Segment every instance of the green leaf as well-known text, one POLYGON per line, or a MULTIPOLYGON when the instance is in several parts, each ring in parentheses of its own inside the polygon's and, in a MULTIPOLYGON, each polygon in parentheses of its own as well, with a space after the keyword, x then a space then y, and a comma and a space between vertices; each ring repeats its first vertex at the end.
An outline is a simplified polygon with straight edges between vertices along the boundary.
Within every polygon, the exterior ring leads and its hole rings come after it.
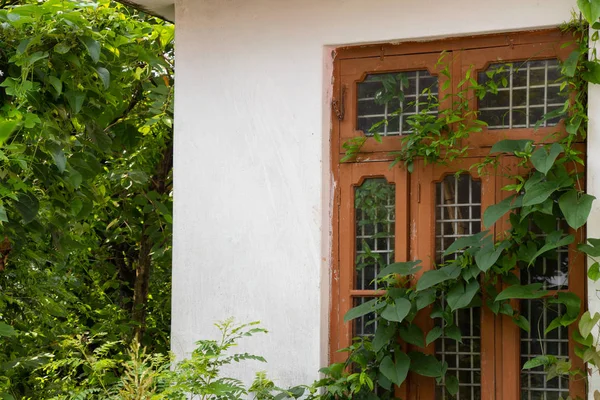
POLYGON ((408 326, 402 325, 399 330, 399 334, 402 339, 406 342, 413 345, 420 347, 425 347, 424 334, 422 330, 418 326, 414 324, 409 324, 408 326))
POLYGON ((417 310, 420 310, 434 303, 437 297, 435 289, 427 289, 416 293, 415 299, 416 305, 417 310))
POLYGON ((594 196, 584 193, 580 193, 576 190, 573 189, 562 195, 559 199, 559 206, 569 226, 576 230, 585 224, 589 216, 593 202, 596 198, 594 196))
POLYGON ((378 299, 372 299, 361 304, 351 309, 345 314, 344 318, 344 322, 347 322, 359 317, 363 316, 371 312, 375 311, 374 307, 378 299))
POLYGON ((15 207, 20 214, 23 218, 25 225, 33 221, 37 215, 39 208, 39 202, 37 198, 33 194, 29 193, 24 193, 18 196, 18 200, 15 204, 15 207))
POLYGON ((8 219, 6 211, 3 205, 0 205, 0 222, 8 222, 8 219))
POLYGON ((533 264, 538 256, 542 255, 547 252, 556 248, 569 245, 574 241, 574 235, 568 235, 561 237, 563 232, 557 231, 546 236, 546 244, 542 248, 537 251, 529 261, 529 265, 533 264))
POLYGON ((437 270, 426 271, 417 282, 416 290, 419 291, 424 290, 437 284, 451 279, 455 279, 460 276, 461 270, 460 266, 452 264, 452 265, 445 266, 437 270))
POLYGON ((468 247, 479 246, 484 237, 490 232, 486 230, 471 236, 460 237, 453 242, 444 253, 444 256, 446 256, 460 250, 462 250, 468 247))
POLYGON ((496 262, 504 250, 510 246, 510 242, 503 242, 495 249, 493 243, 483 247, 475 256, 475 260, 477 265, 482 272, 487 272, 496 262))
POLYGON ((559 292, 556 299, 552 299, 550 303, 557 304, 563 304, 566 308, 566 312, 562 317, 569 317, 573 320, 577 319, 581 310, 581 299, 575 293, 569 292, 559 292))
POLYGON ((495 301, 500 301, 510 299, 536 299, 542 297, 548 292, 544 290, 542 291, 538 290, 542 287, 542 283, 533 283, 535 284, 523 285, 514 285, 510 286, 505 289, 496 297, 495 301))
POLYGON ((489 228, 495 224, 498 219, 499 219, 509 211, 521 205, 517 203, 513 205, 516 195, 512 195, 498 203, 488 207, 486 209, 483 216, 484 226, 487 228, 489 228))
POLYGON ((553 364, 546 368, 546 381, 549 381, 554 378, 560 376, 569 375, 569 373, 572 368, 572 364, 570 361, 562 360, 557 359, 556 363, 553 364))
POLYGON ((148 173, 147 175, 144 171, 136 170, 132 170, 127 173, 127 175, 132 181, 133 182, 142 185, 148 182, 149 178, 148 173))
POLYGON ((529 369, 536 368, 536 367, 549 365, 556 362, 556 358, 553 356, 538 356, 530 360, 525 363, 522 369, 524 370, 529 369))
POLYGON ((458 342, 462 343, 462 335, 459 328, 455 325, 449 325, 444 328, 445 337, 446 336, 458 342))
POLYGON ((437 360, 435 356, 429 355, 424 354, 420 352, 410 352, 409 356, 411 360, 410 366, 410 370, 420 375, 428 377, 439 377, 443 375, 443 366, 441 362, 437 360))
MULTIPOLYGON (((585 70, 581 74, 581 76, 585 81, 596 84, 600 84, 600 66, 597 62, 593 61, 584 61, 583 66, 584 64, 585 70)), ((574 123, 572 128, 570 128, 571 124, 567 125, 567 132, 571 134, 571 135, 575 135, 577 131, 582 120, 580 117, 579 120, 574 123), (575 125, 579 122, 579 125, 575 126, 575 125)))
POLYGON ((416 266, 422 262, 419 259, 418 261, 404 262, 397 262, 389 265, 380 272, 377 276, 378 280, 388 275, 393 274, 397 274, 403 276, 411 275, 417 273, 421 268, 421 266, 416 266))
POLYGON ((541 147, 534 152, 531 157, 531 161, 534 167, 540 172, 546 175, 553 165, 558 155, 562 153, 564 149, 560 144, 554 143, 551 147, 549 153, 547 153, 545 148, 541 147))
POLYGON ((84 36, 83 38, 80 38, 81 41, 85 46, 88 52, 94 63, 96 63, 99 61, 100 57, 101 48, 100 43, 88 36, 84 36))
POLYGON ((19 121, 13 120, 4 120, 0 119, 0 146, 4 144, 8 139, 12 133, 19 125, 19 121))
POLYGON ((393 304, 388 304, 381 314, 381 317, 389 321, 402 322, 407 315, 410 311, 411 307, 411 302, 404 298, 397 298, 393 304))
POLYGON ((65 93, 65 96, 73 112, 73 113, 77 114, 80 112, 87 94, 83 93, 85 92, 75 91, 69 91, 65 93))
MULTIPOLYGON (((566 127, 567 132, 572 135, 576 135, 584 119, 580 116, 576 116, 571 119, 566 127)), ((597 75, 598 81, 597 83, 600 83, 600 65, 593 63, 595 67, 597 75)))
POLYGON ((443 328, 440 326, 435 325, 429 332, 426 337, 426 344, 427 346, 436 340, 441 336, 443 332, 443 328))
POLYGON ((58 53, 59 54, 65 54, 69 52, 71 48, 70 45, 65 42, 60 42, 54 46, 54 52, 58 53))
POLYGON ((574 341, 578 343, 582 344, 587 347, 592 346, 594 339, 593 335, 588 335, 585 339, 578 330, 573 330, 573 332, 572 336, 574 341))
POLYGON ((17 54, 24 54, 29 46, 29 44, 31 41, 31 37, 29 37, 24 39, 19 43, 19 44, 16 50, 17 52, 17 54))
POLYGON ((0 322, 0 336, 7 337, 15 336, 16 334, 16 332, 13 327, 3 322, 0 322))
POLYGON ((62 81, 58 78, 54 76, 49 76, 47 77, 48 83, 50 83, 55 90, 57 96, 60 96, 62 92, 63 85, 62 81))
POLYGON ((558 184, 554 181, 547 181, 537 184, 528 190, 527 190, 523 198, 522 207, 544 203, 543 202, 547 199, 558 189, 558 184))
POLYGON ((459 387, 459 383, 458 379, 456 375, 448 374, 445 378, 445 385, 446 389, 450 395, 454 396, 458 393, 459 387))
POLYGON ((458 281, 450 290, 447 295, 447 302, 452 312, 458 309, 467 307, 471 302, 478 291, 480 286, 477 280, 473 279, 464 286, 462 282, 458 281))
MULTIPOLYGON (((582 14, 589 24, 593 24, 599 20, 600 16, 600 3, 596 0, 577 0, 578 7, 582 14)), ((572 77, 574 75, 567 75, 572 77)))
POLYGON ((389 344, 393 337, 395 333, 396 327, 394 323, 385 323, 385 321, 379 321, 372 344, 374 352, 379 352, 385 345, 389 344))
POLYGON ((596 324, 600 321, 600 313, 595 313, 592 317, 589 311, 586 311, 581 317, 578 325, 581 336, 585 339, 590 335, 592 330, 596 324))
MULTIPOLYGON (((544 233, 548 234, 556 231, 556 216, 552 214, 544 214, 535 212, 533 215, 533 221, 544 233)), ((548 200, 553 204, 555 202, 548 200)))
POLYGON ((594 262, 588 269, 587 274, 588 278, 593 281, 597 281, 600 277, 600 265, 598 262, 594 262))
POLYGON ((562 68, 562 73, 568 77, 573 77, 577 68, 579 58, 580 54, 579 51, 576 50, 572 52, 564 62, 562 68))
POLYGON ((586 254, 591 257, 600 257, 600 239, 588 239, 588 244, 579 244, 578 246, 578 250, 586 254))
POLYGON ((61 173, 65 172, 67 160, 64 152, 62 148, 57 144, 53 142, 46 143, 46 147, 49 151, 57 167, 61 173))
POLYGON ((110 73, 106 68, 102 67, 97 67, 96 70, 97 73, 102 82, 105 89, 108 89, 110 85, 110 73))
MULTIPOLYGON (((97 129, 89 129, 88 132, 89 136, 93 143, 95 143, 99 148, 101 150, 105 152, 109 152, 112 142, 112 141, 109 135, 101 129, 95 128, 97 129)), ((144 172, 140 171, 143 175, 142 183, 145 183, 147 180, 147 176, 144 172)), ((130 177, 132 177, 132 172, 134 175, 137 171, 131 171, 129 174, 130 177)), ((132 180, 137 181, 133 177, 132 180)))
POLYGON ((38 51, 28 56, 25 60, 25 65, 27 66, 31 66, 37 62, 48 57, 50 53, 46 52, 38 51))
POLYGON ((550 323, 544 332, 544 335, 548 335, 548 333, 557 328, 562 326, 561 319, 561 317, 558 317, 553 320, 550 323))
POLYGON ((516 140, 508 139, 504 139, 494 144, 491 149, 490 154, 492 154, 500 152, 505 153, 509 153, 524 152, 533 141, 526 139, 516 140))
POLYGON ((380 365, 380 370, 383 375, 393 383, 399 386, 404 382, 406 378, 411 365, 411 359, 404 352, 398 351, 394 354, 395 358, 395 362, 393 362, 390 356, 385 356, 380 365))
POLYGON ((513 321, 516 325, 522 329, 527 332, 530 332, 530 326, 529 322, 526 318, 521 315, 520 315, 516 317, 513 317, 513 321))
POLYGON ((538 185, 538 184, 546 179, 545 175, 537 171, 532 174, 529 177, 523 184, 523 188, 527 191, 538 185))
POLYGON ((36 125, 41 124, 41 120, 40 120, 39 116, 33 113, 27 113, 26 115, 25 113, 25 118, 23 124, 26 128, 34 128, 36 125))
POLYGON ((73 185, 74 188, 79 188, 83 181, 83 176, 78 171, 74 170, 70 170, 67 178, 69 182, 73 185))

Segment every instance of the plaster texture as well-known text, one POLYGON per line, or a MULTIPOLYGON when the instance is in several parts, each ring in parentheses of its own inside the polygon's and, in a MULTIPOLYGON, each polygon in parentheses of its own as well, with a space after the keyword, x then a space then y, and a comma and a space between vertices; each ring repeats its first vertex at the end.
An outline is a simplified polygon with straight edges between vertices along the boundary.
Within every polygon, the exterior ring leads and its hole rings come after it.
MULTIPOLYGON (((490 0, 379 0, 375 2, 355 0, 175 0, 177 83, 175 105, 175 203, 172 348, 179 357, 190 353, 197 339, 216 335, 212 322, 234 315, 239 321, 259 320, 271 331, 267 336, 251 338, 243 348, 265 356, 269 364, 236 371, 251 380, 254 369, 264 369, 282 386, 309 382, 318 377, 318 369, 327 363, 330 248, 332 182, 329 161, 331 66, 331 50, 338 46, 379 42, 421 40, 474 34, 553 27, 569 19, 575 0, 504 0, 501 5, 490 0)), ((600 198, 600 179, 589 175, 589 189, 600 198)), ((600 116, 600 103, 596 87, 589 102, 600 116)), ((590 170, 600 170, 600 159, 590 159, 590 170)), ((600 144, 591 132, 590 145, 597 151, 600 144)), ((600 130, 600 122, 590 119, 591 131, 600 130)), ((589 227, 600 236, 600 222, 589 227)), ((600 206, 596 203, 595 218, 600 214, 600 206)), ((600 307, 595 296, 591 307, 600 307)))
MULTIPOLYGON (((587 237, 594 238, 600 238, 600 157, 595 156, 600 152, 600 85, 592 85, 590 84, 588 88, 588 113, 587 162, 586 185, 587 193, 595 196, 597 200, 593 204, 590 217, 586 226, 587 233, 587 237)), ((600 281, 595 282, 588 280, 587 294, 588 296, 588 309, 592 315, 597 312, 600 312, 600 281)), ((590 379, 588 391, 588 396, 590 400, 594 399, 594 391, 600 390, 600 379, 597 375, 590 379)), ((600 337, 600 333, 595 331, 596 338, 600 337)), ((592 261, 588 259, 588 265, 591 265, 592 261)))

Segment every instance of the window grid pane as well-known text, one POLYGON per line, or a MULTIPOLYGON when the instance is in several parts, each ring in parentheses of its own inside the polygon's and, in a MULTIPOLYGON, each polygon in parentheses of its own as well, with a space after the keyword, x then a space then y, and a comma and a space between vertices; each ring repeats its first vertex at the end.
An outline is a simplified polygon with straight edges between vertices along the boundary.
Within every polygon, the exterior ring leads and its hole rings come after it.
POLYGON ((375 278, 381 269, 393 262, 394 258, 395 218, 395 187, 384 179, 368 179, 355 191, 356 205, 356 265, 354 289, 361 290, 375 290, 379 289, 375 278))
MULTIPOLYGON (((436 184, 436 262, 439 264, 457 257, 454 254, 443 258, 443 253, 457 238, 479 233, 481 228, 481 183, 472 179, 468 174, 447 176, 443 181, 436 184)), ((481 321, 480 308, 460 309, 455 315, 454 324, 459 328, 462 336, 462 343, 447 336, 445 330, 436 343, 436 352, 443 362, 448 362, 448 370, 447 374, 456 376, 459 382, 459 388, 456 399, 463 400, 475 400, 481 398, 481 338, 480 325, 481 321)), ((436 399, 443 400, 451 398, 445 389, 445 378, 436 389, 436 399)))
MULTIPOLYGON (((521 329, 521 366, 534 357, 542 355, 553 355, 560 359, 568 359, 568 328, 561 326, 545 335, 544 332, 552 320, 563 315, 565 306, 561 304, 550 304, 543 299, 539 300, 524 300, 520 302, 522 315, 530 321, 531 329, 529 333, 521 329)), ((521 400, 557 400, 561 397, 566 398, 569 394, 569 381, 567 377, 559 376, 547 381, 545 373, 542 366, 521 371, 521 400)))
MULTIPOLYGON (((563 305, 550 303, 542 298, 537 300, 521 300, 520 305, 522 315, 530 321, 531 332, 521 331, 521 364, 524 365, 528 360, 541 355, 552 355, 564 359, 568 359, 568 328, 561 326, 545 335, 544 331, 555 318, 562 316, 565 310, 563 305)), ((568 246, 563 246, 547 256, 536 261, 535 265, 521 271, 521 284, 543 283, 542 289, 549 290, 568 290, 568 246)), ((527 370, 521 370, 521 397, 525 400, 539 399, 544 400, 552 400, 557 399, 561 396, 565 399, 569 394, 569 381, 567 377, 557 377, 547 381, 543 366, 527 370)), ((566 222, 562 219, 556 219, 556 230, 564 232, 568 229, 566 222)), ((547 235, 531 222, 530 230, 536 233, 537 237, 543 238, 547 235)))
MULTIPOLYGON (((354 320, 353 333, 353 337, 374 336, 377 326, 375 319, 376 317, 376 313, 372 312, 365 315, 354 320)), ((360 305, 375 298, 376 297, 354 297, 353 300, 353 308, 360 305)))
MULTIPOLYGON (((561 83, 556 81, 560 78, 560 68, 557 59, 520 62, 509 64, 493 64, 485 71, 479 73, 478 84, 485 84, 491 80, 486 73, 495 71, 500 68, 505 68, 505 72, 498 72, 492 79, 498 84, 497 93, 487 93, 483 99, 479 100, 479 118, 488 123, 488 129, 532 128, 545 114, 562 108, 567 97, 566 93, 560 91, 561 83), (504 79, 506 87, 501 83, 504 79)), ((554 126, 559 122, 560 116, 541 122, 540 127, 554 126)))
MULTIPOLYGON (((411 128, 407 121, 409 116, 421 113, 431 106, 437 105, 438 87, 438 78, 433 76, 426 70, 408 72, 379 74, 368 74, 364 81, 357 84, 357 129, 363 131, 366 136, 373 136, 375 131, 383 136, 397 136, 411 133, 411 128), (388 123, 382 123, 371 132, 371 127, 383 121, 388 123), (400 91, 405 97, 401 103, 399 95, 400 91)), ((437 116, 437 106, 434 110, 425 111, 428 114, 437 116)))
POLYGON ((481 229, 481 182, 473 180, 466 173, 458 176, 454 175, 448 176, 441 182, 436 184, 436 262, 439 264, 445 261, 456 258, 457 254, 442 257, 445 250, 458 238, 479 233, 481 229))
MULTIPOLYGON (((458 392, 455 399, 462 400, 479 400, 481 397, 481 340, 480 323, 481 319, 480 308, 474 306, 473 308, 461 309, 455 314, 454 324, 460 329, 462 337, 462 343, 448 337, 443 333, 441 337, 436 340, 436 352, 441 358, 442 362, 448 362, 447 376, 455 375, 459 382, 458 392)), ((453 399, 445 389, 445 377, 440 384, 436 388, 436 400, 442 400, 453 399)))
MULTIPOLYGON (((567 290, 569 287, 568 272, 569 274, 569 255, 568 246, 562 246, 557 249, 545 257, 537 259, 534 265, 521 271, 521 281, 523 285, 535 283, 542 283, 542 289, 547 290, 567 290)), ((568 228, 565 219, 557 219, 556 224, 556 230, 566 232, 568 228)), ((530 230, 536 233, 537 237, 542 238, 548 236, 544 233, 532 223, 530 223, 530 230)))

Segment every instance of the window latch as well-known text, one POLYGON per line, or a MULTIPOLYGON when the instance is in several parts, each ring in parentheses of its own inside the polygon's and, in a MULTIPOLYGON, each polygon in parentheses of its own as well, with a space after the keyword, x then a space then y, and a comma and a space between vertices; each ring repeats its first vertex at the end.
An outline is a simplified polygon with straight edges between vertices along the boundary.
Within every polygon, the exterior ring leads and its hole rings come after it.
POLYGON ((346 88, 344 85, 341 90, 341 96, 340 100, 334 99, 332 101, 332 107, 335 114, 339 121, 341 121, 344 119, 345 111, 345 102, 346 88))

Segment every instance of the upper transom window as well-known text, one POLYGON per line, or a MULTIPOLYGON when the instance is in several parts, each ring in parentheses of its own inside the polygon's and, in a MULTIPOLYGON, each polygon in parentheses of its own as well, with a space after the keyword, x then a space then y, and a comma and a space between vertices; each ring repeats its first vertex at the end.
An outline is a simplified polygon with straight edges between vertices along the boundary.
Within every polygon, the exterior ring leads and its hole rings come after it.
POLYGON ((394 136, 411 133, 411 116, 422 113, 432 115, 432 119, 437 116, 438 100, 438 78, 432 75, 426 70, 367 75, 364 81, 357 84, 357 124, 358 130, 362 130, 367 137, 377 134, 384 136, 394 136))
POLYGON ((486 94, 484 98, 479 101, 479 118, 488 124, 489 129, 529 128, 539 126, 555 126, 561 118, 558 116, 543 119, 545 115, 562 110, 566 99, 566 92, 561 92, 560 71, 558 60, 552 59, 548 60, 541 60, 518 62, 507 64, 491 64, 488 69, 479 73, 478 82, 492 92, 486 94))

